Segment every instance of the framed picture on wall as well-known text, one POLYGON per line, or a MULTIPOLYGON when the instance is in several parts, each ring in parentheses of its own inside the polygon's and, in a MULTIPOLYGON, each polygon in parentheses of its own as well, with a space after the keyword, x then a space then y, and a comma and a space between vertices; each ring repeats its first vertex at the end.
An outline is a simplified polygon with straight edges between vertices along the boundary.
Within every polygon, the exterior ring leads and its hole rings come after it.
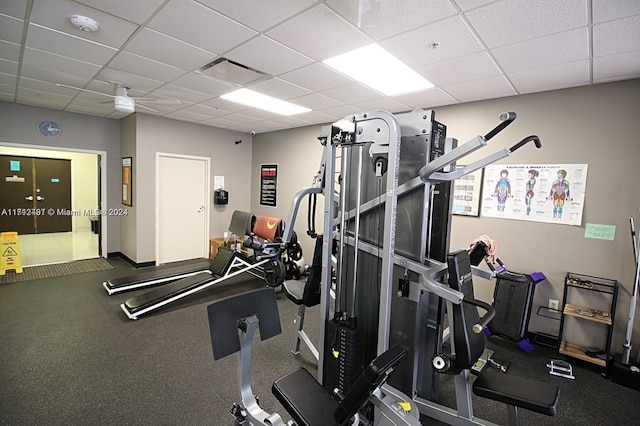
POLYGON ((123 157, 122 160, 122 204, 128 206, 132 206, 132 157, 123 157))
MULTIPOLYGON (((473 216, 478 217, 480 214, 480 203, 482 191, 483 175, 484 169, 480 169, 454 180, 453 198, 452 207, 452 213, 458 215, 473 216)), ((456 166, 459 169, 465 166, 456 166)))

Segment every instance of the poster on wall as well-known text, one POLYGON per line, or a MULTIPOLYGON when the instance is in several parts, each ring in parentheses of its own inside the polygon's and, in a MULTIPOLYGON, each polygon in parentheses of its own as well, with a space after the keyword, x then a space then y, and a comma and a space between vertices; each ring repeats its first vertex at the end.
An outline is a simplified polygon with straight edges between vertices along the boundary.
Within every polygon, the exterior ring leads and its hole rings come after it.
MULTIPOLYGON (((454 187, 452 207, 452 214, 471 216, 479 216, 480 212, 480 200, 482 184, 483 169, 478 170, 468 174, 454 181, 454 187)), ((457 168, 461 168, 464 166, 457 166, 457 168)))
POLYGON ((274 207, 276 207, 277 183, 277 164, 261 164, 260 197, 260 205, 274 207))
POLYGON ((132 157, 126 157, 122 159, 122 205, 132 206, 132 157))
POLYGON ((581 225, 585 197, 585 193, 588 164, 538 164, 532 165, 520 164, 518 165, 493 165, 485 167, 482 196, 482 216, 487 217, 555 223, 577 226, 581 225))

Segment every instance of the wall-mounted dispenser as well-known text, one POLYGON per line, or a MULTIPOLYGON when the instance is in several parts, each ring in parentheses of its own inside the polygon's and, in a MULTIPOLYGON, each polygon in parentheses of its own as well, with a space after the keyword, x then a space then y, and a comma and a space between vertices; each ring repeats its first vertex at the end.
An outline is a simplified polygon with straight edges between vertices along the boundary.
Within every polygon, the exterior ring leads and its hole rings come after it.
POLYGON ((228 204, 228 192, 223 189, 216 189, 214 193, 214 203, 220 205, 224 205, 228 204))

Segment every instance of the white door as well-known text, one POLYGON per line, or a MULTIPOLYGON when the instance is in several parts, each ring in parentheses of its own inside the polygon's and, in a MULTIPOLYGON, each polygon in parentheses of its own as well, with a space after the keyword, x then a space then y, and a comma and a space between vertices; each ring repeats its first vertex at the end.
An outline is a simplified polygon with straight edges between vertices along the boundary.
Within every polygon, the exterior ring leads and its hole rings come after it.
POLYGON ((210 198, 209 191, 210 159, 205 157, 182 156, 174 154, 156 153, 156 263, 161 264, 190 259, 208 257, 209 223, 209 212, 210 198))

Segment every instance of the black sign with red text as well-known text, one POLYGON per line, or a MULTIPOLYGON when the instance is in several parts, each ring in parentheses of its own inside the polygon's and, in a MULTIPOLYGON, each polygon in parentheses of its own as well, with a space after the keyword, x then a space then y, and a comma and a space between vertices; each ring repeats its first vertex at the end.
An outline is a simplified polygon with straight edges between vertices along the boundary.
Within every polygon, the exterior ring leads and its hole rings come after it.
POLYGON ((260 205, 276 207, 277 183, 277 164, 263 164, 261 167, 260 194, 260 205))

